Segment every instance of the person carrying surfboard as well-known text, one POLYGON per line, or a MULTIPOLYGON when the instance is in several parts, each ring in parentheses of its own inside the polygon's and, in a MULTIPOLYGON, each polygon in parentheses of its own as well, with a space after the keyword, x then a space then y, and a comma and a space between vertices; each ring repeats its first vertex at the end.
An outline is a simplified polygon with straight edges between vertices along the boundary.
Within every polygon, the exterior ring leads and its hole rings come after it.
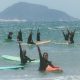
POLYGON ((9 32, 7 37, 9 40, 13 40, 12 39, 13 32, 9 32))
POLYGON ((40 62, 39 71, 46 71, 46 69, 48 66, 48 65, 52 67, 53 68, 59 68, 55 66, 49 61, 48 60, 48 53, 46 52, 43 53, 43 55, 42 57, 41 51, 38 45, 37 44, 37 48, 39 53, 40 62))
POLYGON ((24 48, 22 51, 21 43, 19 42, 18 41, 19 45, 20 53, 21 65, 25 65, 27 62, 28 60, 30 62, 35 60, 36 59, 31 59, 27 56, 26 55, 26 50, 24 48))
POLYGON ((17 37, 17 41, 23 41, 22 36, 22 32, 20 28, 20 32, 19 30, 17 37))
POLYGON ((37 33, 37 41, 40 41, 40 33, 38 28, 37 33))
POLYGON ((32 39, 32 29, 29 35, 27 43, 30 44, 34 44, 34 43, 32 39))

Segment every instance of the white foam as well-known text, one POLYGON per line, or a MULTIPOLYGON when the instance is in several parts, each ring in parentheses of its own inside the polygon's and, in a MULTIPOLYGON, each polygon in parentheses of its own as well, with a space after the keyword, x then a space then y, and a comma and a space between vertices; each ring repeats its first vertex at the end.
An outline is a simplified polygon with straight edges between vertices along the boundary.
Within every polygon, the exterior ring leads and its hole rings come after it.
POLYGON ((0 19, 0 22, 26 22, 28 20, 23 19, 19 20, 21 19, 0 19))

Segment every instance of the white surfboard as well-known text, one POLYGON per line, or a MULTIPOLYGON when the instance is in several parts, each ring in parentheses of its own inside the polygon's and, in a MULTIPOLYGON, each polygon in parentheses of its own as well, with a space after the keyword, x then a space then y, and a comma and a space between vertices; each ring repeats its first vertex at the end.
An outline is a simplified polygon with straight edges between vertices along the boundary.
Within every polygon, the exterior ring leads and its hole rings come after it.
POLYGON ((34 42, 38 45, 41 44, 45 44, 51 42, 51 40, 47 40, 49 41, 40 41, 34 42))
MULTIPOLYGON (((34 43, 38 45, 42 44, 46 44, 51 42, 51 40, 47 40, 43 41, 35 41, 34 43)), ((22 43, 20 44, 23 45, 29 45, 30 46, 35 44, 22 43)))

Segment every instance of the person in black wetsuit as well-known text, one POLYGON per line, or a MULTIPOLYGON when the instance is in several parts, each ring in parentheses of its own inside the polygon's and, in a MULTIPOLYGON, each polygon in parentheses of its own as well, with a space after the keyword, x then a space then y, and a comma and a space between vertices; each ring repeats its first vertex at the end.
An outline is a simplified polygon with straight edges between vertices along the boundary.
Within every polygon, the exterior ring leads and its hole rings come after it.
POLYGON ((32 39, 32 29, 29 35, 27 43, 30 44, 34 44, 34 43, 32 39))
POLYGON ((74 38, 75 30, 73 31, 71 31, 69 37, 69 41, 68 39, 69 44, 75 43, 74 42, 74 38))
POLYGON ((11 40, 12 40, 12 38, 13 32, 9 32, 8 35, 8 39, 11 40))
POLYGON ((74 42, 73 38, 74 39, 75 30, 73 31, 69 31, 67 28, 67 33, 66 34, 63 32, 64 37, 66 41, 68 41, 69 44, 75 43, 74 42))
POLYGON ((26 55, 26 50, 22 50, 21 43, 19 41, 19 45, 20 53, 21 65, 25 65, 27 62, 28 60, 30 62, 35 60, 36 59, 31 59, 27 56, 26 55))
POLYGON ((40 33, 38 28, 37 33, 37 41, 40 41, 40 33))
POLYGON ((68 41, 70 33, 70 32, 67 28, 67 33, 65 33, 62 31, 65 41, 68 41))
POLYGON ((20 32, 19 30, 17 37, 17 41, 23 41, 22 36, 22 32, 20 28, 20 32))
POLYGON ((41 51, 38 45, 37 46, 39 54, 40 62, 39 71, 46 71, 47 66, 49 65, 53 68, 56 66, 52 65, 53 64, 49 61, 48 60, 48 53, 46 52, 45 51, 42 57, 41 51))

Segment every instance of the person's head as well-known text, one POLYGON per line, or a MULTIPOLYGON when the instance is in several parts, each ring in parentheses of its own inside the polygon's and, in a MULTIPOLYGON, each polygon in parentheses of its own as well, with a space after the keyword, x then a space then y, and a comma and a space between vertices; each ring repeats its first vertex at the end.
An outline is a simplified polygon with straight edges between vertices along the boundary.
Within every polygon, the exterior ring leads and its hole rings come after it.
POLYGON ((46 52, 43 53, 43 58, 47 60, 48 60, 48 53, 46 52))
POLYGON ((9 32, 9 35, 12 35, 13 33, 14 32, 9 32))

